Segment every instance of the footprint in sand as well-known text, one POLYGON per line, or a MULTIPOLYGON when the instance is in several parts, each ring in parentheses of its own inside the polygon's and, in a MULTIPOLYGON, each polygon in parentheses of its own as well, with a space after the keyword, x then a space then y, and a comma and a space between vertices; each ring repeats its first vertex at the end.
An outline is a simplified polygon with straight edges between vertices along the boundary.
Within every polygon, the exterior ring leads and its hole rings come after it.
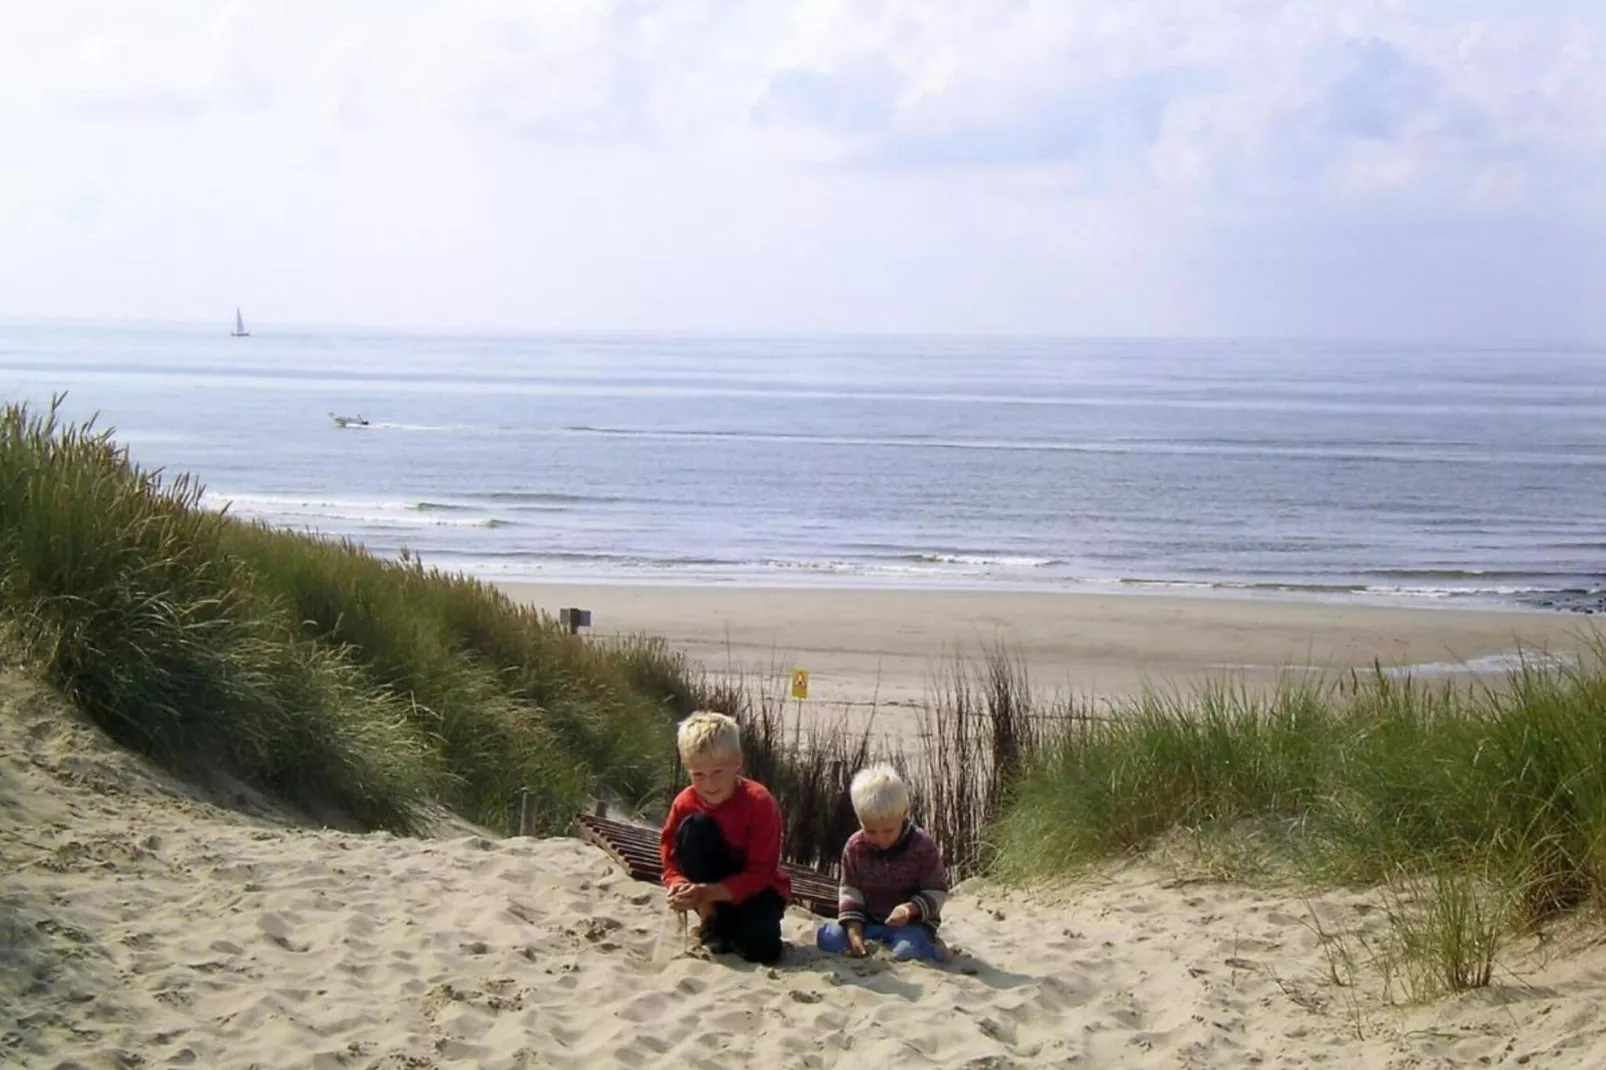
POLYGON ((298 953, 307 951, 309 945, 295 941, 292 936, 292 930, 290 924, 278 914, 269 913, 262 916, 258 922, 258 927, 270 942, 285 950, 298 953))

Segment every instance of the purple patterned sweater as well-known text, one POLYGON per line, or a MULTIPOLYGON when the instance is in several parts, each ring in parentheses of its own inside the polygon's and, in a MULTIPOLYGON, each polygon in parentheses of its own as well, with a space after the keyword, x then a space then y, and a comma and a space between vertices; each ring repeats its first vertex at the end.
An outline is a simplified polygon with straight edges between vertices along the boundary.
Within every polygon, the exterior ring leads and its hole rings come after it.
POLYGON ((852 834, 843 849, 839 892, 838 919, 840 923, 880 924, 898 906, 906 902, 915 904, 918 920, 935 929, 940 924, 941 912, 949 891, 948 875, 936 844, 924 830, 909 822, 893 845, 882 851, 865 840, 862 831, 852 834))

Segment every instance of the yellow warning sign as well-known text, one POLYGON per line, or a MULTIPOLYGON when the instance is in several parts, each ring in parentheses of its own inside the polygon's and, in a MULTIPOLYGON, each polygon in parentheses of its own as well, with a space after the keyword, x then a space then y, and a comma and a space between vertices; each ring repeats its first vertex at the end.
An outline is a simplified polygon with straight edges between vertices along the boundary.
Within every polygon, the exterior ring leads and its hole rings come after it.
POLYGON ((807 670, 799 669, 794 669, 792 673, 791 696, 796 699, 804 699, 808 698, 809 674, 807 670))

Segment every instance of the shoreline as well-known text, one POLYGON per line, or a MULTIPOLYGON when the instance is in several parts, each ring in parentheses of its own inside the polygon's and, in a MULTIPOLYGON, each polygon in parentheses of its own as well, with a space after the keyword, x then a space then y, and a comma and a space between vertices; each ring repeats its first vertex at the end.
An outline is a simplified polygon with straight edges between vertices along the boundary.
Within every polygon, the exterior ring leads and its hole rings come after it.
POLYGON ((800 714, 919 708, 953 655, 976 656, 999 644, 1025 667, 1033 691, 1108 701, 1133 697, 1149 686, 1185 688, 1222 677, 1266 688, 1288 671, 1370 671, 1375 660, 1385 670, 1415 669, 1424 675, 1499 678, 1519 654, 1579 656, 1600 625, 1585 614, 1517 608, 1397 607, 1327 601, 1173 593, 952 590, 893 588, 511 582, 493 584, 514 600, 556 615, 565 606, 592 610, 591 636, 652 634, 708 672, 762 677, 782 688, 794 667, 810 672, 809 697, 800 714))
POLYGON ((1594 586, 1520 588, 1500 594, 1449 587, 1394 590, 1357 584, 1150 578, 1072 579, 1029 579, 994 576, 929 576, 900 578, 849 571, 818 571, 804 567, 765 572, 678 569, 587 573, 561 569, 550 571, 482 571, 459 561, 428 559, 425 566, 449 573, 464 575, 496 587, 651 588, 746 590, 786 590, 1061 595, 1092 597, 1170 597, 1381 608, 1554 613, 1565 616, 1606 616, 1606 575, 1594 586))

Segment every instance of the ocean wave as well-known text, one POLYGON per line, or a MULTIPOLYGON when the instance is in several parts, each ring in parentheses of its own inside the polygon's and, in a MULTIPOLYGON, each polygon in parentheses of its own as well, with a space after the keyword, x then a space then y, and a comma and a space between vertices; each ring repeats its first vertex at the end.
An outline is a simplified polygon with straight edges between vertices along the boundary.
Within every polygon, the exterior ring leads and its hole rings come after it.
POLYGON ((1443 568, 1423 567, 1419 568, 1384 568, 1367 570, 1367 575, 1383 578, 1424 581, 1451 581, 1464 580, 1480 582, 1502 579, 1530 579, 1534 573, 1528 571, 1475 568, 1443 568))
POLYGON ((1223 440, 1177 441, 1157 439, 1118 439, 1103 441, 1068 441, 1049 439, 976 439, 920 435, 867 436, 735 429, 657 428, 585 425, 564 425, 562 433, 664 440, 717 440, 882 448, 1105 455, 1230 457, 1269 457, 1281 461, 1357 462, 1378 461, 1411 464, 1478 464, 1598 467, 1606 464, 1606 459, 1595 450, 1528 452, 1506 449, 1469 449, 1460 443, 1425 441, 1417 444, 1360 442, 1321 444, 1278 442, 1257 443, 1223 440))
POLYGON ((1346 574, 1332 567, 1308 575, 1182 567, 1144 574, 1143 558, 1130 558, 1123 566, 1107 555, 1084 563, 1070 556, 1033 552, 1011 540, 1000 548, 963 544, 912 546, 898 539, 842 544, 811 553, 804 546, 771 548, 738 531, 738 542, 695 544, 698 553, 684 554, 652 524, 615 529, 612 518, 597 521, 597 528, 558 534, 556 522, 540 527, 529 510, 575 510, 604 498, 558 491, 497 490, 397 498, 296 493, 205 493, 202 505, 285 528, 353 538, 381 553, 408 550, 509 576, 567 573, 595 578, 628 577, 705 582, 801 582, 848 585, 989 587, 1028 590, 1108 590, 1245 597, 1329 599, 1405 604, 1512 604, 1555 608, 1582 595, 1591 607, 1602 582, 1578 571, 1444 566, 1383 567, 1346 574))
POLYGON ((348 499, 304 497, 297 495, 253 494, 236 495, 209 491, 201 497, 200 506, 243 518, 262 520, 282 526, 303 527, 332 522, 369 528, 441 527, 495 529, 514 526, 516 521, 495 516, 473 515, 473 507, 451 503, 357 498, 348 499), (439 515, 461 513, 466 515, 439 515))
POLYGON ((1388 676, 1438 676, 1476 673, 1481 674, 1505 674, 1528 669, 1564 670, 1578 665, 1578 659, 1572 655, 1543 654, 1530 651, 1513 651, 1505 653, 1486 655, 1461 661, 1431 662, 1385 667, 1381 671, 1388 676))
POLYGON ((657 558, 636 554, 595 551, 533 550, 498 550, 482 548, 440 547, 433 552, 438 556, 448 559, 466 561, 486 560, 507 563, 522 561, 533 563, 552 562, 661 569, 716 567, 734 567, 734 563, 729 559, 688 557, 671 559, 657 558))
MULTIPOLYGON (((901 559, 747 557, 742 555, 685 557, 608 552, 471 548, 458 546, 424 547, 408 542, 410 550, 432 565, 505 580, 563 578, 574 582, 772 584, 834 587, 937 588, 1031 591, 1127 591, 1137 596, 1170 594, 1199 597, 1260 598, 1394 604, 1508 606, 1542 606, 1544 596, 1556 596, 1567 589, 1559 586, 1502 584, 1467 587, 1339 582, 1324 580, 1251 581, 1218 577, 1108 576, 1074 574, 1064 563, 1018 567, 1001 566, 990 556, 987 564, 957 564, 935 559, 942 555, 911 555, 901 559)), ((375 547, 376 551, 395 552, 397 546, 375 547)))
POLYGON ((1577 593, 1567 577, 1558 576, 1551 584, 1535 582, 1532 574, 1523 572, 1522 577, 1531 581, 1524 583, 1483 583, 1475 585, 1396 584, 1292 579, 1279 581, 1219 579, 1122 578, 1112 581, 1119 586, 1136 588, 1306 595, 1319 597, 1340 596, 1356 596, 1389 600, 1406 599, 1438 601, 1454 599, 1464 601, 1506 601, 1527 596, 1577 593))
POLYGON ((1057 558, 958 552, 935 552, 910 555, 910 559, 922 562, 983 567, 1020 568, 1043 568, 1062 563, 1057 558))
POLYGON ((1314 594, 1355 594, 1366 589, 1364 585, 1351 583, 1318 581, 1258 581, 1121 577, 1108 581, 1123 586, 1163 589, 1168 588, 1192 590, 1226 590, 1254 592, 1306 592, 1314 594))
POLYGON ((502 490, 486 490, 473 492, 471 497, 497 503, 503 503, 515 506, 529 506, 549 509, 554 506, 563 506, 618 503, 626 500, 615 496, 557 492, 502 490))
POLYGON ((1565 588, 1529 585, 1456 586, 1452 587, 1425 585, 1368 585, 1361 589, 1367 593, 1416 598, 1437 599, 1475 597, 1508 597, 1565 592, 1565 588))
POLYGON ((1250 581, 1226 578, 1186 578, 1079 575, 1064 571, 1047 578, 1025 579, 1037 570, 1066 564, 1055 559, 936 554, 909 555, 900 559, 869 560, 844 558, 797 559, 766 557, 655 557, 648 555, 545 550, 498 553, 475 552, 468 556, 500 560, 590 566, 658 573, 722 573, 733 577, 758 574, 791 574, 870 579, 942 580, 956 578, 1003 581, 1010 586, 1080 588, 1094 587, 1181 592, 1302 595, 1318 597, 1369 596, 1387 598, 1443 599, 1508 598, 1526 595, 1565 592, 1571 588, 1538 584, 1506 584, 1463 587, 1389 585, 1318 580, 1250 581))

